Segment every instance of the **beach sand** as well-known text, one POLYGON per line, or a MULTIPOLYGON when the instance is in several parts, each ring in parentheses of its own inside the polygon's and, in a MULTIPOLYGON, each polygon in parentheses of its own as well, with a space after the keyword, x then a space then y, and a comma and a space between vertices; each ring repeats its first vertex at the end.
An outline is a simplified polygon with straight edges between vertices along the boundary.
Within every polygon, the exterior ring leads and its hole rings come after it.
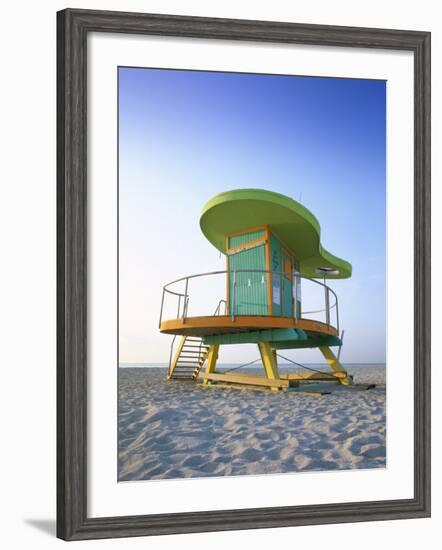
POLYGON ((205 387, 192 381, 166 381, 166 368, 121 368, 119 372, 119 481, 257 474, 267 474, 322 470, 383 468, 386 464, 385 383, 385 366, 347 367, 357 383, 376 383, 376 389, 360 391, 339 386, 329 395, 313 396, 286 391, 276 392, 221 387, 205 387))

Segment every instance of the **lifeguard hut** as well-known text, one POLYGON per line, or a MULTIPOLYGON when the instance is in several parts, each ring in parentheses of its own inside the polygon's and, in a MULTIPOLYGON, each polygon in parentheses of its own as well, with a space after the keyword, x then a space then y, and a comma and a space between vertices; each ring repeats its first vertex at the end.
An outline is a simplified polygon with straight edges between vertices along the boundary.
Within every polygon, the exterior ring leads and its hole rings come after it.
POLYGON ((320 225, 314 215, 302 205, 289 197, 265 190, 251 189, 237 189, 217 195, 204 206, 200 220, 201 230, 210 243, 226 257, 226 270, 186 276, 166 285, 163 289, 159 328, 162 333, 174 335, 169 362, 168 379, 193 379, 206 384, 228 383, 267 387, 276 390, 299 386, 304 382, 330 381, 348 386, 350 379, 331 347, 342 347, 339 324, 338 299, 334 291, 326 284, 327 280, 351 277, 352 268, 350 264, 325 250, 320 241, 320 225), (220 345, 257 343, 264 368, 263 376, 234 372, 220 372, 216 369, 220 345), (278 350, 318 348, 330 367, 327 371, 313 371, 282 374, 278 371, 278 350), (221 295, 204 294, 204 312, 192 312, 192 304, 201 304, 198 288, 199 281, 220 278, 224 279, 221 295), (321 304, 312 309, 307 307, 303 298, 306 285, 312 285, 319 294, 321 304), (165 314, 172 307, 173 313, 165 314))

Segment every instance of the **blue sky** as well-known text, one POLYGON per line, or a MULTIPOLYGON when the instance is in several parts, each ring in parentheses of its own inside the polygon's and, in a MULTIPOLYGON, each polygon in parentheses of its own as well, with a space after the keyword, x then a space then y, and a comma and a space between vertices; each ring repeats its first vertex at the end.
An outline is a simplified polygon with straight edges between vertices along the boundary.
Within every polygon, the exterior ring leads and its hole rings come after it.
MULTIPOLYGON (((341 360, 348 362, 385 362, 386 132, 386 81, 127 68, 119 68, 119 252, 120 362, 167 362, 171 337, 159 334, 158 323, 162 285, 187 274, 225 269, 225 260, 204 237, 199 228, 199 214, 205 202, 218 193, 229 189, 250 187, 268 189, 290 196, 311 210, 321 223, 323 244, 330 252, 352 262, 353 278, 330 282, 339 297, 341 326, 346 331, 341 360)), ((226 362, 253 360, 257 352, 252 346, 226 346, 219 360, 226 362)), ((294 360, 320 362, 319 351, 289 351, 294 360)), ((207 294, 208 302, 218 300, 207 294)))

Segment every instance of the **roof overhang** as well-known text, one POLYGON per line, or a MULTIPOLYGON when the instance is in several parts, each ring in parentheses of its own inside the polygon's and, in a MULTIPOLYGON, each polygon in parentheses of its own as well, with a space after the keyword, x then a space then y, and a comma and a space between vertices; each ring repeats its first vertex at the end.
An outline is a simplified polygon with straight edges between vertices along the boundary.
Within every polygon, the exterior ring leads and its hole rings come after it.
POLYGON ((337 279, 351 277, 352 267, 350 263, 330 253, 320 243, 320 226, 318 221, 312 213, 302 205, 289 197, 269 191, 258 189, 238 189, 219 194, 207 202, 203 209, 200 220, 200 226, 203 233, 210 242, 221 252, 226 253, 226 235, 261 226, 268 226, 272 230, 300 261, 300 271, 302 275, 313 278, 337 279))

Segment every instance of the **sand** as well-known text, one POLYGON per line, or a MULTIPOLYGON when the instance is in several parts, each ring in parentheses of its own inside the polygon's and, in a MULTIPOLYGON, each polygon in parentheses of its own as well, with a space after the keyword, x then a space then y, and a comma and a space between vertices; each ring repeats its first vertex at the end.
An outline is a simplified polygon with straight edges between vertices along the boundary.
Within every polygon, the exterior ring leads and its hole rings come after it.
POLYGON ((119 481, 279 473, 326 470, 382 468, 386 467, 385 382, 385 366, 370 366, 365 367, 346 367, 354 376, 356 383, 377 383, 377 388, 366 391, 357 391, 340 387, 328 395, 312 396, 291 392, 275 392, 228 388, 204 387, 191 381, 165 381, 166 370, 159 368, 120 368, 119 429, 119 481))

